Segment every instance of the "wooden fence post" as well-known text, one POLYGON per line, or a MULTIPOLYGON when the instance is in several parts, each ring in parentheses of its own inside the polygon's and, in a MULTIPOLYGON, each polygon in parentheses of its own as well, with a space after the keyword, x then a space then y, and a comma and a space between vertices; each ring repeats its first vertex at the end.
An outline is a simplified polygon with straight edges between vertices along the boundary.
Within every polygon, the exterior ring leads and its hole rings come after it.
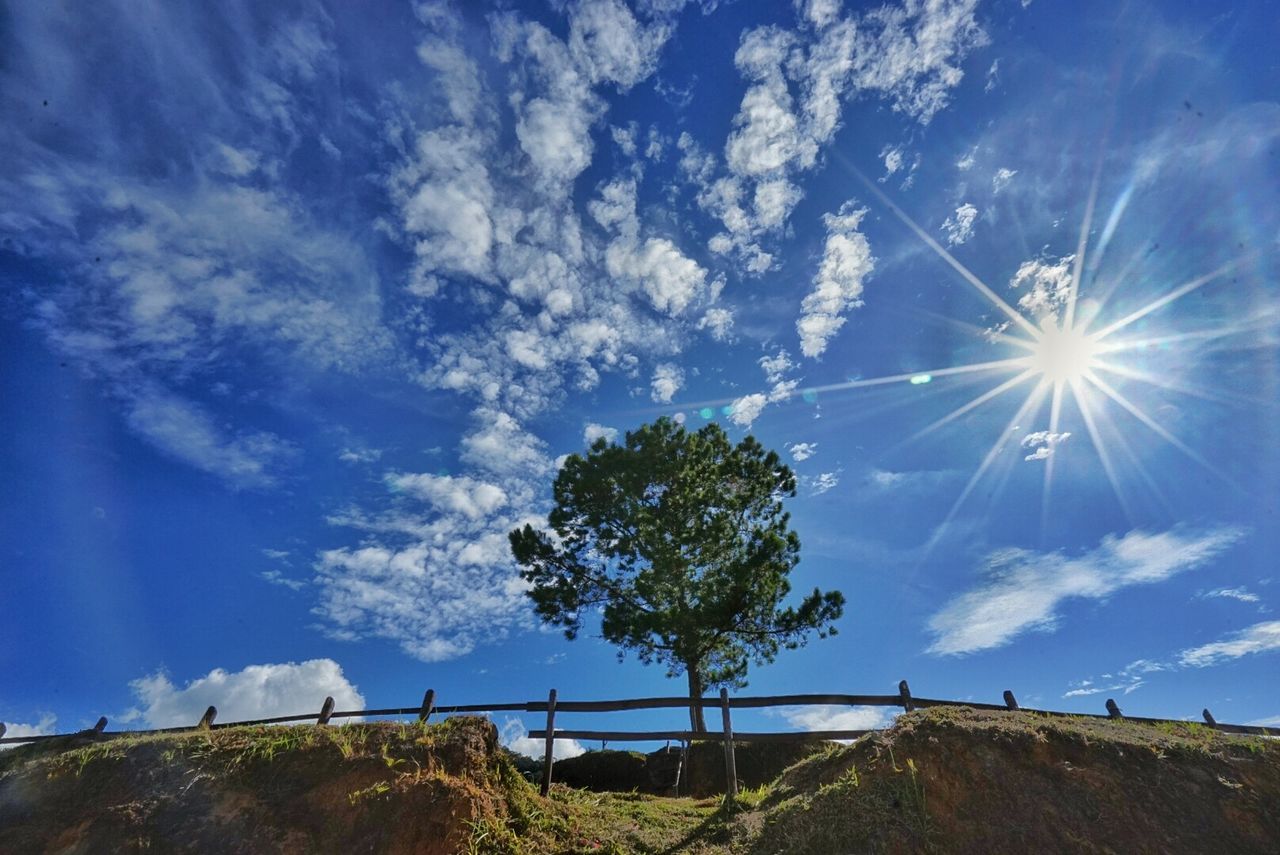
POLYGON ((105 716, 99 718, 92 730, 96 734, 102 734, 107 725, 108 720, 105 716))
POLYGON ((317 725, 327 725, 334 711, 335 705, 335 701, 331 696, 327 696, 324 701, 317 720, 317 725))
POLYGON ((210 705, 205 712, 197 725, 197 729, 208 730, 217 716, 217 711, 215 706, 210 705))
POLYGON ((1003 698, 1008 710, 1018 710, 1019 706, 1014 695, 1011 690, 1005 690, 1003 693, 1003 698))
POLYGON ((902 680, 899 684, 899 690, 900 700, 905 712, 913 711, 914 707, 912 700, 910 689, 906 680, 902 680))
POLYGON ((541 793, 544 797, 548 795, 552 777, 554 732, 554 721, 557 692, 553 687, 549 692, 548 701, 543 775, 541 786, 541 793))
POLYGON ((1217 727, 1217 722, 1209 710, 1206 707, 1202 712, 1203 717, 1207 725, 1211 727, 1217 727))
POLYGON ((727 785, 726 796, 730 804, 737 798, 738 792, 731 718, 727 688, 721 687, 720 696, 722 714, 724 747, 727 785))
POLYGON ((433 709, 434 705, 435 694, 434 689, 429 689, 425 692, 418 718, 418 722, 422 723, 426 722, 433 709))
POLYGON ((1107 699, 1105 704, 1109 717, 1113 719, 1119 719, 1123 718, 1121 711, 1114 700, 1115 699, 1107 699))

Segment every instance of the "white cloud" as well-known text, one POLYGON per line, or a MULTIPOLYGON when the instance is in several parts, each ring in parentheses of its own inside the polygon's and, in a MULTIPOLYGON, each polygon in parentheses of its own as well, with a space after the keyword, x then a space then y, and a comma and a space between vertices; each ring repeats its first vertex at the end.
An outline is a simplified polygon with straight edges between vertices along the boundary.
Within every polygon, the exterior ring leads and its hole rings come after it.
POLYGON ((261 573, 260 576, 263 580, 275 585, 287 588, 294 591, 299 591, 306 587, 307 582, 285 576, 280 570, 270 569, 261 573))
MULTIPOLYGON (((511 520, 490 521, 486 526, 468 526, 455 517, 444 517, 427 524, 414 517, 374 519, 363 524, 374 529, 417 528, 420 538, 397 543, 384 531, 381 538, 361 547, 322 551, 315 566, 321 596, 315 612, 325 619, 334 638, 352 640, 374 636, 396 641, 405 653, 424 662, 444 661, 470 653, 478 644, 504 637, 511 628, 527 621, 526 586, 512 570, 506 534, 515 522, 511 520)), ((357 526, 363 521, 352 519, 346 523, 357 526)))
POLYGON ((733 313, 727 309, 716 307, 707 310, 698 325, 699 329, 708 329, 714 341, 723 342, 728 340, 733 326, 733 313))
POLYGON ((823 494, 829 491, 838 485, 839 479, 836 473, 832 472, 826 472, 817 476, 810 481, 811 495, 815 496, 823 494))
POLYGON ((957 63, 972 49, 988 42, 975 17, 977 0, 935 0, 929 3, 907 2, 902 7, 885 6, 868 13, 859 34, 859 55, 866 64, 856 78, 859 86, 879 90, 892 100, 895 108, 926 123, 949 102, 950 92, 964 76, 957 63))
POLYGON ((830 340, 846 322, 842 315, 850 309, 861 305, 865 278, 873 271, 875 262, 866 237, 856 230, 867 212, 867 208, 858 208, 852 200, 843 204, 838 213, 824 215, 824 222, 828 231, 823 257, 811 293, 804 298, 796 325, 801 341, 802 354, 814 359, 824 352, 830 340))
MULTIPOLYGON (((528 737, 526 728, 519 719, 507 718, 500 730, 500 743, 514 752, 538 760, 545 759, 545 741, 528 737)), ((553 742, 553 760, 561 760, 582 755, 586 750, 577 740, 556 738, 553 742)))
MULTIPOLYGON (((451 126, 424 132, 416 139, 413 166, 401 169, 392 177, 392 197, 401 207, 404 229, 415 238, 415 247, 423 263, 440 272, 464 274, 487 280, 491 278, 494 225, 490 215, 496 200, 486 161, 486 152, 489 142, 485 135, 469 128, 451 126)), ((425 296, 435 292, 438 284, 420 275, 415 281, 415 293, 425 296)))
POLYGON ((1253 593, 1242 587, 1235 588, 1219 588, 1201 594, 1200 597, 1205 599, 1214 598, 1221 598, 1234 599, 1243 602, 1253 603, 1260 602, 1260 597, 1253 593))
POLYGON ((470 519, 478 519, 492 513, 507 504, 508 496, 501 487, 466 476, 435 475, 427 473, 414 474, 391 474, 387 476, 387 483, 394 491, 402 491, 423 500, 442 512, 461 514, 470 519))
POLYGON ((294 447, 274 434, 266 432, 243 432, 237 435, 227 435, 202 408, 193 403, 151 386, 135 391, 126 414, 129 426, 166 454, 182 462, 217 476, 236 487, 263 488, 276 484, 275 470, 297 453, 294 447))
POLYGON ((878 469, 873 469, 868 476, 869 482, 880 488, 888 488, 893 487, 902 483, 908 479, 908 473, 891 471, 878 469))
POLYGON ((219 723, 320 711, 325 696, 333 696, 336 710, 357 710, 365 708, 365 699, 344 675, 341 666, 331 659, 317 659, 298 663, 252 665, 234 673, 218 668, 178 689, 164 673, 157 673, 131 682, 130 686, 140 705, 139 716, 148 727, 159 728, 195 725, 209 706, 217 707, 219 723))
POLYGON ((1046 431, 1029 432, 1021 441, 1022 449, 1031 449, 1031 452, 1023 458, 1027 461, 1036 461, 1046 459, 1053 455, 1058 445, 1070 438, 1071 432, 1058 433, 1046 431))
POLYGON ((1075 257, 1073 253, 1055 260, 1048 258, 1024 262, 1009 283, 1010 288, 1027 290, 1018 301, 1019 307, 1039 321, 1047 317, 1056 318, 1067 302, 1072 276, 1071 269, 1075 257))
POLYGON ((606 82, 615 84, 619 90, 625 91, 649 76, 655 70, 658 53, 670 34, 669 27, 661 23, 648 27, 641 26, 628 8, 618 0, 585 0, 579 4, 571 18, 569 44, 571 54, 593 83, 606 82))
POLYGON ((379 637, 395 642, 408 655, 428 663, 455 658, 506 636, 512 629, 531 625, 526 585, 517 573, 506 536, 515 526, 544 523, 530 511, 553 466, 542 443, 508 414, 481 407, 475 411, 475 427, 461 439, 460 459, 474 470, 458 476, 393 475, 386 480, 390 495, 382 510, 371 514, 354 507, 331 517, 329 522, 364 532, 359 545, 322 551, 313 564, 319 601, 313 611, 322 619, 321 629, 340 641, 379 637))
POLYGON ((987 579, 979 587, 958 596, 931 617, 927 625, 935 638, 927 652, 938 654, 962 654, 1003 646, 1022 633, 1033 630, 1052 631, 1058 620, 1057 608, 1062 601, 1073 598, 1101 599, 1128 586, 1159 582, 1213 560, 1245 535, 1240 529, 1221 528, 1200 532, 1178 529, 1153 534, 1134 529, 1123 536, 1107 535, 1096 548, 1075 558, 1059 553, 1039 553, 1015 547, 988 554, 981 569, 987 579))
POLYGON ((1000 59, 996 58, 992 63, 988 70, 984 87, 984 92, 990 92, 994 90, 999 82, 999 69, 1000 59))
POLYGON ((1248 655, 1280 650, 1280 621, 1270 621, 1259 623, 1237 632, 1220 641, 1185 650, 1179 654, 1179 664, 1188 667, 1205 667, 1215 665, 1227 660, 1239 658, 1248 655))
POLYGON ((956 163, 957 170, 966 171, 972 168, 976 162, 978 147, 975 146, 965 153, 956 163))
POLYGON ((901 147, 895 147, 885 146, 880 153, 885 169, 885 174, 878 180, 882 183, 902 168, 904 163, 904 155, 901 147))
POLYGON ((364 448, 344 448, 339 455, 339 460, 345 463, 354 464, 375 462, 380 459, 382 453, 380 449, 364 448))
POLYGON ((637 128, 635 122, 631 122, 627 127, 612 126, 610 129, 611 136, 614 142, 627 157, 635 157, 637 149, 635 137, 637 128))
POLYGON ((786 350, 781 348, 772 356, 761 357, 758 362, 765 374, 766 381, 772 385, 782 381, 787 373, 796 367, 786 350))
POLYGON ((607 442, 612 443, 617 437, 619 432, 616 428, 608 427, 594 423, 590 423, 584 428, 583 439, 584 444, 589 446, 594 444, 597 439, 603 439, 607 442))
MULTIPOLYGON (((36 724, 31 724, 15 722, 6 722, 5 738, 48 735, 55 733, 57 721, 55 715, 47 714, 42 716, 36 724)), ((18 744, 0 745, 0 751, 15 748, 18 744)))
MULTIPOLYGON (((888 6, 842 18, 837 4, 826 2, 797 5, 798 25, 793 31, 772 25, 745 31, 735 56, 735 64, 748 84, 724 147, 727 176, 716 178, 716 159, 702 152, 686 133, 679 142, 685 176, 698 187, 698 205, 721 220, 727 230, 713 239, 712 250, 719 253, 734 251, 747 272, 761 273, 773 267, 772 255, 759 245, 762 238, 782 228, 800 196, 792 177, 817 165, 822 147, 831 142, 840 125, 843 102, 861 93, 872 92, 891 101, 893 107, 925 123, 949 102, 950 92, 964 76, 957 63, 986 38, 974 19, 975 0, 939 0, 925 4, 912 0, 900 6, 888 6)), ((890 175, 902 167, 902 152, 887 148, 882 154, 890 175)))
POLYGON ((797 443, 786 446, 795 462, 801 462, 810 458, 816 453, 818 443, 809 443, 797 443))
POLYGON ((1062 695, 1063 698, 1081 697, 1107 693, 1114 693, 1119 692, 1126 695, 1136 691, 1144 685, 1145 681, 1142 677, 1131 674, 1121 674, 1122 679, 1103 685, 1096 684, 1090 680, 1083 680, 1071 685, 1075 686, 1062 695))
POLYGON ((797 707, 780 707, 774 714, 781 715, 791 727, 805 731, 854 730, 876 730, 888 727, 896 716, 894 712, 885 707, 865 706, 816 705, 797 707))
POLYGON ((767 402, 766 395, 759 393, 753 393, 736 399, 730 406, 729 418, 736 424, 745 428, 749 428, 762 411, 767 402))
POLYGON ((657 311, 674 316, 680 315, 688 306, 706 291, 706 270, 683 253, 667 238, 650 238, 641 244, 623 237, 611 243, 606 252, 606 269, 611 276, 639 285, 657 311))
POLYGON ((677 392, 684 386, 684 373, 678 366, 672 363, 660 363, 655 367, 651 382, 651 400, 660 403, 670 403, 677 392))
POLYGON ((946 219, 941 228, 947 235, 948 244, 952 246, 960 245, 968 241, 972 236, 975 222, 978 215, 978 209, 970 203, 964 203, 955 209, 954 214, 946 219))
POLYGON ((1013 170, 1005 167, 1000 167, 993 176, 992 181, 992 186, 993 194, 998 194, 1003 191, 1017 174, 1017 170, 1013 170))
POLYGON ((548 467, 543 442, 523 428, 515 418, 506 413, 486 408, 479 408, 474 413, 477 429, 463 438, 461 458, 465 462, 498 476, 544 474, 548 467))

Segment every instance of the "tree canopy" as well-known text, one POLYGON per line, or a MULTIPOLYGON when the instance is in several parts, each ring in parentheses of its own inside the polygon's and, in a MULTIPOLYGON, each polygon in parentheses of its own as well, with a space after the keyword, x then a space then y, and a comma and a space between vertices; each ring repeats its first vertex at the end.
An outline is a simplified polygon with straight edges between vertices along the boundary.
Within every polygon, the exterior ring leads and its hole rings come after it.
MULTIPOLYGON (((511 546, 539 615, 574 639, 586 618, 599 610, 603 637, 646 663, 664 664, 670 677, 686 674, 691 699, 716 686, 745 687, 749 663, 771 663, 781 648, 799 648, 815 630, 820 638, 837 633, 833 623, 843 613, 843 594, 816 590, 794 605, 783 605, 791 590, 788 576, 799 560, 800 542, 782 502, 796 493, 796 477, 777 455, 749 436, 735 446, 714 422, 693 433, 665 418, 628 433, 620 445, 599 438, 585 455, 570 455, 556 478, 548 532, 527 525, 510 533, 511 546)), ((700 706, 690 705, 693 730, 706 730, 700 706)))

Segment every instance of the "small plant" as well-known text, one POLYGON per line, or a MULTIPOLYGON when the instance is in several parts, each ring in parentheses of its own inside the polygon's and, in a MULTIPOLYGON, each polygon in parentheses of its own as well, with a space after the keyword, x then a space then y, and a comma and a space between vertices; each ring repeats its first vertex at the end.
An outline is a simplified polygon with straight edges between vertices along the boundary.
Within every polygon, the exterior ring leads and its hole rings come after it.
POLYGON ((405 758, 399 758, 391 756, 386 743, 382 743, 380 750, 380 756, 387 768, 394 771, 397 767, 406 764, 405 758))
POLYGON ((348 794, 348 798, 351 805, 357 805, 359 802, 384 795, 392 789, 391 783, 382 781, 362 789, 354 791, 348 794))

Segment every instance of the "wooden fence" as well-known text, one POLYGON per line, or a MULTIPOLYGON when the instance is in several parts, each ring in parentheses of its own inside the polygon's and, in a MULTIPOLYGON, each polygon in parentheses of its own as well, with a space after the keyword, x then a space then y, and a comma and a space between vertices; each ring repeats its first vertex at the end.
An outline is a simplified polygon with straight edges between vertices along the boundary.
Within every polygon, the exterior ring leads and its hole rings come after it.
MULTIPOLYGON (((904 711, 944 706, 1000 711, 1020 710, 1047 716, 1079 716, 1103 719, 1118 719, 1151 724, 1182 724, 1181 720, 1124 716, 1113 698, 1105 701, 1106 714, 1085 714, 1021 708, 1012 692, 1005 689, 1001 704, 913 697, 907 681, 902 680, 895 695, 803 694, 731 698, 724 688, 718 698, 661 697, 595 701, 560 701, 556 689, 551 689, 546 701, 483 704, 435 705, 435 691, 429 688, 418 706, 379 709, 338 711, 332 697, 326 697, 318 712, 215 724, 217 709, 211 705, 195 725, 148 730, 106 731, 108 719, 101 716, 93 728, 73 733, 6 737, 6 725, 0 722, 0 744, 30 743, 65 738, 107 739, 126 735, 187 732, 243 726, 311 722, 326 726, 336 719, 359 717, 416 716, 418 721, 427 721, 431 715, 491 712, 546 713, 545 729, 529 731, 529 736, 545 742, 542 794, 547 794, 552 778, 554 740, 559 739, 614 741, 707 741, 724 743, 727 791, 731 797, 737 794, 734 742, 784 742, 857 739, 872 730, 841 730, 761 733, 733 731, 730 710, 808 705, 901 707, 904 711), (555 729, 556 713, 590 713, 672 708, 688 709, 694 705, 722 710, 721 731, 694 732, 689 730, 647 731, 599 731, 555 729)), ((1206 727, 1229 733, 1269 736, 1274 732, 1265 727, 1218 723, 1207 708, 1202 713, 1206 727)))

